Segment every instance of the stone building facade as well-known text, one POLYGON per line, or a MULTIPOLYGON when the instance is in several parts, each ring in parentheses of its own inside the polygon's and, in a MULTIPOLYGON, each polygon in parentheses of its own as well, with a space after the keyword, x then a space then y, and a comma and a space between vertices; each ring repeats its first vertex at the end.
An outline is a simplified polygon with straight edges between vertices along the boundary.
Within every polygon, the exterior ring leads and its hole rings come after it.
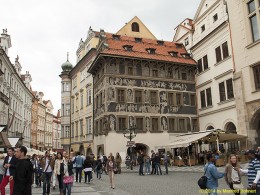
POLYGON ((124 156, 127 150, 126 144, 126 140, 123 135, 123 130, 127 128, 136 127, 136 131, 137 135, 135 139, 137 150, 141 149, 147 152, 157 146, 169 141, 171 136, 181 133, 193 131, 198 131, 196 110, 195 87, 195 78, 196 62, 189 57, 183 45, 174 43, 136 37, 123 36, 116 34, 112 34, 101 31, 97 55, 89 70, 94 78, 94 83, 93 87, 94 93, 94 141, 95 145, 94 152, 100 154, 104 153, 106 154, 119 152, 124 156))

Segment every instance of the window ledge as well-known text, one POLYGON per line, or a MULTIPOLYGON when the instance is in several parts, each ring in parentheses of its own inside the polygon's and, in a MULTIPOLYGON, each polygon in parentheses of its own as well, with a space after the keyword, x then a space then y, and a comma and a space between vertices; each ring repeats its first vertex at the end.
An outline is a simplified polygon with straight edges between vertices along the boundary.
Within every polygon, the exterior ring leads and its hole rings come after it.
POLYGON ((213 65, 216 66, 217 66, 222 63, 226 61, 231 58, 231 55, 229 56, 224 59, 223 59, 217 63, 213 65))
POLYGON ((251 49, 250 48, 255 46, 256 45, 260 43, 260 39, 246 46, 247 49, 251 49))
POLYGON ((225 103, 231 102, 235 100, 235 98, 230 98, 232 99, 229 99, 219 102, 218 105, 227 104, 225 103))
POLYGON ((199 111, 203 111, 208 109, 213 108, 212 104, 211 106, 209 106, 199 109, 199 111))
POLYGON ((196 75, 197 77, 203 74, 204 73, 209 71, 210 69, 210 67, 207 68, 207 69, 201 72, 196 75))
POLYGON ((257 89, 255 90, 251 92, 254 93, 260 92, 260 89, 257 89))

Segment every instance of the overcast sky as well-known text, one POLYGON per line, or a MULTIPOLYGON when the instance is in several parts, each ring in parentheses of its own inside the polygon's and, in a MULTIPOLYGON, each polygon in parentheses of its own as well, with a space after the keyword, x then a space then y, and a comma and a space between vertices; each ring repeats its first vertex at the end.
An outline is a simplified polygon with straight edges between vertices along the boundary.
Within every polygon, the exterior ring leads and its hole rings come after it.
POLYGON ((76 51, 81 38, 85 39, 90 25, 93 30, 100 31, 98 30, 103 29, 107 32, 115 33, 127 22, 131 20, 134 16, 138 16, 148 28, 158 39, 162 39, 166 41, 172 41, 175 27, 186 18, 193 18, 201 0, 7 0, 9 1, 0 0, 1 8, 0 25, 0 29, 7 28, 9 36, 11 36, 12 46, 9 51, 10 60, 14 63, 14 58, 19 54, 19 60, 22 66, 22 72, 29 71, 32 77, 32 87, 34 91, 41 91, 45 94, 44 99, 52 101, 54 108, 54 115, 60 107, 60 82, 61 64, 66 61, 66 52, 70 53, 69 61, 75 66, 76 60, 76 51))

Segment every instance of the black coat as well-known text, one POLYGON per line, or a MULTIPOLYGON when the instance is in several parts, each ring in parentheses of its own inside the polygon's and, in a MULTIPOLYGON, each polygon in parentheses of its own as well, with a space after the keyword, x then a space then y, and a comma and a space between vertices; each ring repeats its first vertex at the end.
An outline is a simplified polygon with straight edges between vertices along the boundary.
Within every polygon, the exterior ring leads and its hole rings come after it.
POLYGON ((14 175, 14 188, 13 195, 32 195, 32 179, 33 167, 29 159, 22 159, 17 161, 15 174, 14 175))
MULTIPOLYGON (((9 156, 6 156, 4 160, 3 166, 6 164, 11 164, 11 166, 9 168, 10 176, 13 176, 16 168, 17 159, 13 154, 11 161, 8 163, 9 156)), ((6 176, 7 169, 5 170, 5 174, 6 176)))

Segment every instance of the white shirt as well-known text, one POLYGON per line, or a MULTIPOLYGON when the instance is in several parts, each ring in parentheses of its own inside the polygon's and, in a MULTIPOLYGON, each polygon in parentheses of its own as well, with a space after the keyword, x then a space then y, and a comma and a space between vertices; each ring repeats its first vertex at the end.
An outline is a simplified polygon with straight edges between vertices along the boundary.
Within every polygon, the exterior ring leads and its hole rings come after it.
MULTIPOLYGON (((9 166, 6 173, 6 176, 10 176, 9 166)), ((12 158, 10 155, 8 159, 8 164, 9 164, 12 158)))
POLYGON ((52 172, 51 166, 49 164, 49 159, 46 158, 46 162, 45 167, 43 171, 45 171, 46 170, 46 172, 52 172), (46 169, 48 167, 47 171, 46 169), (48 165, 49 165, 50 166, 48 166, 48 165))
POLYGON ((231 175, 232 181, 240 181, 238 173, 236 170, 232 169, 231 175))

